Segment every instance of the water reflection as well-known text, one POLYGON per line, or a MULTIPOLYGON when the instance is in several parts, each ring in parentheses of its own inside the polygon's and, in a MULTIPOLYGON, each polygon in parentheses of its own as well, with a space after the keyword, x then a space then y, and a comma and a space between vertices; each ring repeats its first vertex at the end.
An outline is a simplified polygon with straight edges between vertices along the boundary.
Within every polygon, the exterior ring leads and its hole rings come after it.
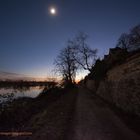
POLYGON ((22 86, 22 89, 21 87, 19 88, 7 88, 9 87, 5 88, 0 88, 0 103, 3 102, 8 101, 6 100, 10 100, 21 97, 29 97, 34 98, 38 96, 42 91, 44 88, 44 86, 40 86, 26 87, 22 86))

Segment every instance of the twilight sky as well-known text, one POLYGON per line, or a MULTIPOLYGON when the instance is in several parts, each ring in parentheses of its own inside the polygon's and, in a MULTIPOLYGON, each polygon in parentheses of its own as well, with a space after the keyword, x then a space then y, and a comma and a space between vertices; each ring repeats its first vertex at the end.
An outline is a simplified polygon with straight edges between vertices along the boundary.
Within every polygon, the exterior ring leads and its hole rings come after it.
POLYGON ((82 31, 86 32, 89 36, 89 45, 94 48, 98 48, 100 57, 107 53, 109 48, 114 47, 119 37, 123 32, 127 32, 134 26, 140 23, 140 0, 0 0, 0 71, 4 71, 24 74, 36 77, 52 76, 53 62, 58 53, 60 49, 64 48, 68 39, 73 37, 78 31, 82 31), (57 12, 55 16, 49 13, 49 8, 52 6, 56 7, 57 12))

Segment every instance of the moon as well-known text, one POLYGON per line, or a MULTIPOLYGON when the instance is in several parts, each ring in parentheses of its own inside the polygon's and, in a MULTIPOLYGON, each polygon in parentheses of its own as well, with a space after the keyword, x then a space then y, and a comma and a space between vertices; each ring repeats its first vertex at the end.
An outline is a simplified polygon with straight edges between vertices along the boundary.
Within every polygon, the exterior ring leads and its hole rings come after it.
POLYGON ((56 8, 52 7, 50 9, 50 14, 52 15, 56 15, 56 8))

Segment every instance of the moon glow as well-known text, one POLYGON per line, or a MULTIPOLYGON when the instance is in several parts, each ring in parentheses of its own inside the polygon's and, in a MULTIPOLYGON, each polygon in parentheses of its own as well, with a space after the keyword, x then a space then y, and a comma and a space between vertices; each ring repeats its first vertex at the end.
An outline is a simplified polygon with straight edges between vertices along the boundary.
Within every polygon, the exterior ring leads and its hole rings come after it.
POLYGON ((51 15, 55 15, 56 14, 56 10, 53 6, 51 9, 50 7, 50 13, 51 15))

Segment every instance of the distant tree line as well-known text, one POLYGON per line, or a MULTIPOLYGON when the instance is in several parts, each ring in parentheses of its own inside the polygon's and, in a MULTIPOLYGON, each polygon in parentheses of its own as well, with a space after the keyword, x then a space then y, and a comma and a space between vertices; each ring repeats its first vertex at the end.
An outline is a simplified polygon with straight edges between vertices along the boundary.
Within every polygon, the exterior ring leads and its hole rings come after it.
POLYGON ((26 87, 27 88, 38 86, 42 86, 46 87, 51 88, 55 87, 57 84, 57 82, 53 81, 29 81, 17 80, 13 81, 9 80, 3 81, 1 79, 0 84, 0 88, 11 88, 18 89, 22 89, 26 87))

